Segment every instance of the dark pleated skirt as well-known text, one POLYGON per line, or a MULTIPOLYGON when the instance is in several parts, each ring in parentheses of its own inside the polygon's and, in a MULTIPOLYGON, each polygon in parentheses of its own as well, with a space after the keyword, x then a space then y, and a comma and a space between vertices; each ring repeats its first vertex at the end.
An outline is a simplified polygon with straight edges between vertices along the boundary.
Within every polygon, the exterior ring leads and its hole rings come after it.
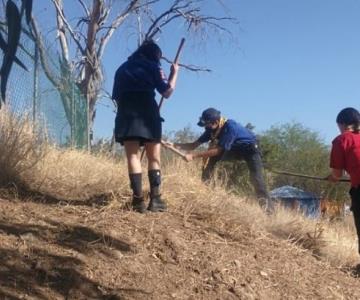
POLYGON ((163 120, 160 116, 158 105, 154 98, 154 92, 128 92, 122 94, 121 98, 118 102, 118 109, 115 121, 115 141, 123 144, 124 141, 139 141, 142 145, 147 142, 160 142, 162 134, 162 122, 163 120))

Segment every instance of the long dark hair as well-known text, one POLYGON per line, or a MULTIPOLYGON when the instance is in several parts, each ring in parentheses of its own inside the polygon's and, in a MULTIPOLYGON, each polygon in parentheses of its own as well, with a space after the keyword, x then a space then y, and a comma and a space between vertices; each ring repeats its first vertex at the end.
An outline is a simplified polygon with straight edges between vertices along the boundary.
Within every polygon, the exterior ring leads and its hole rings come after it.
POLYGON ((162 52, 160 48, 155 42, 151 40, 147 40, 142 43, 139 47, 129 58, 129 59, 141 57, 142 56, 148 59, 157 63, 160 63, 160 60, 162 56, 162 52))
POLYGON ((352 127, 353 130, 358 133, 360 130, 360 115, 359 111, 354 108, 350 107, 349 107, 340 111, 338 115, 337 114, 336 122, 343 125, 347 126, 352 127))

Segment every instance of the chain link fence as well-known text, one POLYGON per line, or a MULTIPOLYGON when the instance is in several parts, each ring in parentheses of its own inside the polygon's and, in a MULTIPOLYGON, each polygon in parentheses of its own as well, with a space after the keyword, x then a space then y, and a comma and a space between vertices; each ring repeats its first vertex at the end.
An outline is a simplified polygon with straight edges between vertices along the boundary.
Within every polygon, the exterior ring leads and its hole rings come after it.
MULTIPOLYGON (((11 110, 18 113, 30 112, 35 122, 44 130, 46 130, 50 140, 60 146, 65 147, 88 148, 88 108, 86 99, 80 91, 70 71, 66 68, 62 62, 61 56, 53 51, 48 41, 43 40, 42 55, 42 59, 40 59, 40 50, 36 45, 35 41, 30 35, 22 32, 20 44, 16 55, 26 67, 29 70, 25 70, 15 63, 12 68, 7 86, 7 90, 6 101, 11 110)), ((0 26, 0 30, 6 35, 5 27, 0 26)), ((0 50, 0 62, 2 62, 3 54, 0 50)))

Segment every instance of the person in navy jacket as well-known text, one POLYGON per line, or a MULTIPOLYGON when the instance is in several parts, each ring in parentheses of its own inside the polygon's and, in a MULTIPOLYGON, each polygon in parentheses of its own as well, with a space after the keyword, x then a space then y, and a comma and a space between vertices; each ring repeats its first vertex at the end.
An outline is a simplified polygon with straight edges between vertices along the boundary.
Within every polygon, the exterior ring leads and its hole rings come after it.
POLYGON ((127 158, 130 183, 133 193, 132 207, 136 211, 143 213, 146 209, 142 189, 142 171, 141 162, 138 154, 140 146, 144 146, 148 161, 148 175, 150 186, 150 202, 147 209, 154 212, 166 210, 166 204, 160 197, 160 186, 161 182, 160 159, 162 124, 163 119, 161 118, 158 105, 155 99, 155 89, 165 98, 168 98, 174 91, 177 79, 178 65, 174 63, 171 67, 171 73, 168 80, 164 74, 160 64, 160 60, 162 56, 162 52, 158 45, 152 41, 145 41, 117 70, 115 76, 112 97, 116 102, 118 107, 115 122, 115 141, 124 145, 127 158))
POLYGON ((202 179, 206 182, 210 180, 213 174, 217 162, 221 160, 245 160, 249 169, 251 182, 253 185, 260 204, 268 209, 272 209, 272 206, 263 175, 263 170, 262 161, 256 137, 251 131, 235 121, 231 119, 226 120, 216 108, 209 108, 204 110, 197 125, 205 128, 205 132, 195 141, 191 143, 175 143, 174 146, 183 150, 192 151, 204 143, 209 142, 209 150, 198 152, 190 152, 185 155, 188 162, 198 158, 204 158, 204 165, 202 175, 202 179))

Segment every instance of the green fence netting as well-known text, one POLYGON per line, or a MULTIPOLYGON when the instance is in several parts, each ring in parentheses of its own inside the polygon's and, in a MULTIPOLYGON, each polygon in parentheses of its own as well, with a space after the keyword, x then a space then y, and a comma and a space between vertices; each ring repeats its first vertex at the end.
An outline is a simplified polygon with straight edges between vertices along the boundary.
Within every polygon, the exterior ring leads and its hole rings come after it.
MULTIPOLYGON (((88 112, 86 99, 80 91, 71 73, 65 68, 60 55, 54 51, 51 44, 43 39, 43 45, 42 50, 44 54, 44 60, 40 59, 39 50, 33 38, 25 33, 22 33, 20 46, 17 51, 17 57, 24 63, 28 70, 27 72, 16 64, 13 65, 8 82, 6 100, 9 108, 17 113, 30 112, 38 125, 44 130, 46 130, 50 140, 62 147, 88 148, 88 112)), ((0 30, 6 33, 5 26, 0 26, 0 30)), ((0 50, 0 63, 4 54, 0 50)))

